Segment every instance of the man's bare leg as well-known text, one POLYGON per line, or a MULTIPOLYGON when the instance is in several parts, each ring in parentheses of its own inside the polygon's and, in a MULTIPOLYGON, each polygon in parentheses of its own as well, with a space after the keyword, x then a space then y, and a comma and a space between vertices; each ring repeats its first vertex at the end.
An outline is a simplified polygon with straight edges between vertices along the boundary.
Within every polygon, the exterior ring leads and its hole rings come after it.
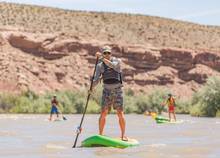
POLYGON ((108 109, 103 109, 101 112, 101 114, 99 120, 99 134, 102 135, 103 135, 103 132, 106 120, 106 117, 108 113, 108 109))
POLYGON ((175 111, 174 113, 173 111, 173 115, 175 122, 176 120, 175 111))
POLYGON ((171 115, 169 111, 169 120, 171 123, 171 115))
POLYGON ((123 111, 121 110, 117 110, 117 114, 119 119, 119 123, 121 131, 121 139, 127 141, 127 137, 125 137, 125 128, 126 124, 123 111))

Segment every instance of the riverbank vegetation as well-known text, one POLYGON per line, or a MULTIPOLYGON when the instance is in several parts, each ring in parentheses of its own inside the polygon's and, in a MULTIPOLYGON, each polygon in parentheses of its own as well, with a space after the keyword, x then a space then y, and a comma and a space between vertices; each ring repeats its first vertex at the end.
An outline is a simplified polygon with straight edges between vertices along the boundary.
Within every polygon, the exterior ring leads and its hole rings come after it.
MULTIPOLYGON (((53 95, 56 95, 59 102, 59 110, 64 113, 69 114, 82 113, 84 108, 87 96, 87 90, 83 89, 79 91, 70 91, 48 92, 42 95, 39 95, 31 91, 27 91, 19 94, 6 94, 4 93, 0 94, 0 113, 49 113, 51 106, 50 102, 53 95)), ((176 113, 183 114, 189 114, 193 116, 206 116, 211 117, 220 116, 220 78, 214 77, 208 79, 207 83, 193 95, 192 99, 186 100, 182 100, 180 97, 176 98, 176 113)), ((136 113, 141 114, 147 111, 153 111, 159 113, 167 111, 167 107, 161 105, 167 98, 168 90, 164 89, 156 89, 149 94, 139 93, 137 94, 129 88, 124 91, 124 107, 125 113, 136 113)), ((87 113, 100 113, 100 106, 102 92, 102 88, 98 86, 91 97, 87 111, 87 113)))

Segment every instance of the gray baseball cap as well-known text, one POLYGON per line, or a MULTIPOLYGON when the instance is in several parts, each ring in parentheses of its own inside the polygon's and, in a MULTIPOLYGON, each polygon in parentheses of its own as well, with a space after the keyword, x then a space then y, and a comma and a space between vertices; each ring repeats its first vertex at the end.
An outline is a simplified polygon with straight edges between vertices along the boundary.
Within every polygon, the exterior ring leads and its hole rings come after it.
POLYGON ((110 52, 111 54, 111 47, 109 46, 104 46, 102 49, 102 53, 106 52, 110 52))

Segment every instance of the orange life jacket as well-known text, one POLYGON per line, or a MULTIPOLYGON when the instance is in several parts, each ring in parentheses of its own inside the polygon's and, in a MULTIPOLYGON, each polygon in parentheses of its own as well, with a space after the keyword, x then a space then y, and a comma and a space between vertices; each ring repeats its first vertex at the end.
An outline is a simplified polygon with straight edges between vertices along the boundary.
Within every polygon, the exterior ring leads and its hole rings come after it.
POLYGON ((175 101, 173 97, 169 97, 171 98, 168 98, 167 102, 168 106, 175 106, 175 101))

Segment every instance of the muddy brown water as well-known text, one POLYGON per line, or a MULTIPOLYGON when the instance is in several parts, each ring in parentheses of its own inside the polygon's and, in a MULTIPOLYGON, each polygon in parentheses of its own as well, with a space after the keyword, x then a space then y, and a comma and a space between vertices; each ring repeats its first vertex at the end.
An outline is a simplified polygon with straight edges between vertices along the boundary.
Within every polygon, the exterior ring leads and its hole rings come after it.
MULTIPOLYGON (((75 130, 81 119, 81 115, 64 115, 68 119, 65 121, 59 121, 51 122, 47 121, 48 115, 12 115, 0 114, 0 157, 5 158, 22 158, 26 157, 31 158, 89 158, 99 158, 103 157, 108 158, 157 158, 161 157, 178 158, 220 158, 220 118, 201 118, 191 117, 187 115, 177 115, 178 119, 185 121, 180 124, 164 124, 158 125, 149 117, 142 115, 126 115, 127 127, 127 136, 136 139, 140 142, 139 146, 131 148, 121 149, 100 147, 92 148, 71 148, 76 135, 75 130)), ((83 130, 79 138, 77 145, 80 146, 80 142, 87 137, 97 133, 98 129, 97 123, 99 115, 86 115, 83 126, 83 130)), ((116 115, 108 115, 106 124, 105 134, 114 137, 120 136, 118 122, 116 115)))

